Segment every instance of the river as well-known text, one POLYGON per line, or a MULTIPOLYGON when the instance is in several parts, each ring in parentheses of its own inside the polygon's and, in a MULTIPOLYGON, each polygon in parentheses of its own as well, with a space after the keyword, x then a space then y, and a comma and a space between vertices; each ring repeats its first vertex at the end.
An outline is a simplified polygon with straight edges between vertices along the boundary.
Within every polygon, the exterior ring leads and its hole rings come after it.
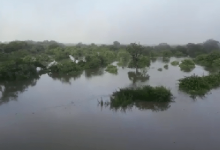
MULTIPOLYGON (((206 97, 193 99, 187 94, 178 90, 178 79, 194 74, 199 75, 205 75, 209 74, 201 66, 197 66, 191 73, 181 72, 179 67, 170 65, 167 70, 162 67, 166 65, 160 60, 153 62, 148 70, 149 79, 135 77, 135 70, 126 68, 119 67, 117 75, 108 73, 101 69, 86 71, 73 77, 67 76, 53 76, 45 74, 38 78, 13 83, 7 82, 1 84, 0 117, 0 150, 187 150, 219 150, 220 144, 220 97, 220 89, 213 89, 206 97), (97 102, 101 99, 108 101, 110 95, 115 91, 122 87, 146 85, 148 84, 153 86, 162 85, 170 88, 175 98, 174 101, 168 104, 160 104, 146 103, 139 107, 134 107, 126 109, 117 109, 111 108, 107 105, 102 106, 97 102), (163 68, 163 71, 158 71, 157 68, 163 68)), ((178 59, 172 58, 171 61, 178 59)))

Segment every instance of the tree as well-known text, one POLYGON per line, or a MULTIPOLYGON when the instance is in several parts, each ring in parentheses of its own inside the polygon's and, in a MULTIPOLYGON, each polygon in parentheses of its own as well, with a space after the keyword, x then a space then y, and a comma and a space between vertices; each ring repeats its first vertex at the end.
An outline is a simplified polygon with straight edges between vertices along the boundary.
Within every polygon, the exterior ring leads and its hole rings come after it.
POLYGON ((138 66, 138 62, 139 62, 144 49, 140 44, 132 43, 127 47, 127 50, 131 56, 132 58, 132 60, 137 71, 138 66))
POLYGON ((120 43, 118 41, 114 41, 113 43, 114 47, 118 49, 119 47, 120 49, 120 43))
POLYGON ((220 48, 220 43, 218 41, 211 39, 208 40, 203 43, 203 46, 206 52, 209 52, 215 50, 219 50, 220 48))

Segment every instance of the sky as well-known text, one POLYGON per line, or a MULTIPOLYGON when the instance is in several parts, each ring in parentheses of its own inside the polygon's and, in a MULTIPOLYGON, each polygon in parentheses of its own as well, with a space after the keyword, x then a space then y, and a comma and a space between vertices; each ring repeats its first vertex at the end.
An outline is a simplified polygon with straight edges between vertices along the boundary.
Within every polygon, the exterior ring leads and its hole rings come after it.
POLYGON ((114 41, 118 41, 123 44, 127 44, 135 42, 148 45, 163 43, 174 44, 200 43, 210 39, 214 39, 220 41, 220 0, 0 0, 0 41, 5 42, 16 40, 32 40, 36 41, 53 40, 64 43, 76 43, 80 42, 85 43, 110 44, 114 41))

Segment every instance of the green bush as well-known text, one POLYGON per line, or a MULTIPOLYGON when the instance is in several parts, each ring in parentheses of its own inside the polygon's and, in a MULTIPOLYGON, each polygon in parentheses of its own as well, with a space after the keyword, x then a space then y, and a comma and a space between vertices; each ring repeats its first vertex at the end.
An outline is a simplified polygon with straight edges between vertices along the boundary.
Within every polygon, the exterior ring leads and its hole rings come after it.
POLYGON ((205 94, 213 88, 220 86, 220 73, 216 74, 214 74, 206 76, 201 77, 193 75, 194 76, 186 77, 184 78, 179 80, 179 89, 184 91, 192 95, 203 95, 205 94))
POLYGON ((149 86, 145 86, 136 88, 124 88, 117 91, 112 94, 110 104, 111 102, 112 107, 125 107, 134 103, 135 102, 141 102, 139 101, 148 102, 171 102, 173 97, 171 91, 168 89, 162 86, 157 87, 153 87, 148 85, 149 86))
MULTIPOLYGON (((146 56, 142 56, 138 62, 137 63, 137 67, 140 68, 149 67, 150 65, 150 58, 146 56)), ((130 68, 135 68, 135 63, 132 61, 131 60, 128 66, 130 68)))
POLYGON ((58 63, 53 65, 48 68, 51 73, 55 73, 66 74, 82 71, 84 69, 79 66, 81 65, 76 64, 76 63, 69 60, 70 61, 63 61, 62 63, 58 63))
POLYGON ((35 62, 34 60, 27 58, 26 60, 22 59, 17 59, 10 61, 5 62, 0 64, 0 80, 16 80, 27 79, 33 76, 38 76, 38 74, 36 68, 39 67, 43 67, 41 68, 45 67, 38 62, 35 62))
POLYGON ((197 56, 194 60, 197 64, 207 67, 210 69, 210 68, 219 70, 220 64, 220 52, 218 51, 214 51, 214 52, 209 53, 211 54, 204 54, 197 56))
POLYGON ((108 65, 106 69, 106 71, 110 73, 117 74, 117 66, 112 65, 108 65))
POLYGON ((174 61, 170 63, 172 64, 171 65, 175 66, 179 65, 179 62, 178 61, 174 61))
POLYGON ((183 60, 179 66, 180 67, 182 71, 188 72, 192 71, 195 67, 195 66, 194 62, 190 59, 186 59, 184 60, 183 60))

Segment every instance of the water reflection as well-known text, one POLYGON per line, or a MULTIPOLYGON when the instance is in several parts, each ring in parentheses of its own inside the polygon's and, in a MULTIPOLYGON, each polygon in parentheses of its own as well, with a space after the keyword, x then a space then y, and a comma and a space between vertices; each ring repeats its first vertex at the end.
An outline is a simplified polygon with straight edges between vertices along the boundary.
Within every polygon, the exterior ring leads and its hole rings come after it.
POLYGON ((71 84, 71 79, 77 80, 76 79, 80 78, 83 72, 84 71, 80 71, 78 72, 73 73, 70 75, 69 73, 68 75, 58 74, 52 73, 54 74, 49 73, 51 74, 47 74, 52 78, 54 79, 52 80, 58 80, 62 82, 63 83, 67 84, 71 84))
POLYGON ((123 105, 112 105, 114 104, 110 102, 112 101, 103 101, 102 98, 99 102, 98 100, 98 106, 101 107, 101 111, 104 108, 108 108, 113 111, 117 112, 118 111, 127 112, 125 111, 130 111, 134 108, 136 108, 140 110, 150 110, 154 112, 165 111, 171 107, 170 103, 172 102, 136 102, 127 104, 122 106, 123 105))
POLYGON ((137 81, 144 82, 148 80, 149 80, 150 77, 147 73, 147 72, 146 68, 144 68, 139 71, 138 70, 136 71, 130 71, 128 72, 128 76, 129 80, 131 80, 134 86, 137 81))
POLYGON ((11 100, 16 100, 19 94, 24 92, 29 86, 33 86, 32 87, 36 85, 37 81, 40 77, 41 76, 36 76, 29 79, 20 81, 1 81, 0 84, 0 105, 4 103, 9 102, 11 100))
POLYGON ((85 70, 85 77, 87 78, 91 78, 95 76, 102 76, 104 73, 104 68, 99 68, 95 69, 91 69, 85 70))

